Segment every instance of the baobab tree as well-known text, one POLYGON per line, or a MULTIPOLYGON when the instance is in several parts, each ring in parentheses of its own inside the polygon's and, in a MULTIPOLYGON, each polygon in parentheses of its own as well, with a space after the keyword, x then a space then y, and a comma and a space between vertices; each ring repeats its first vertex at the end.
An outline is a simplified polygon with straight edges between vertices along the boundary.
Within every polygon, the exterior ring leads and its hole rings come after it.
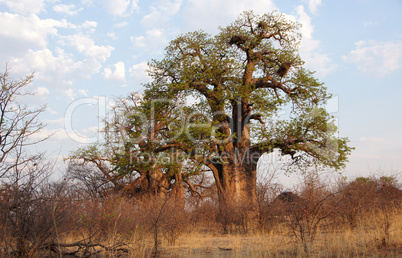
POLYGON ((152 82, 148 84, 145 92, 165 92, 167 101, 168 96, 180 95, 185 97, 192 96, 196 101, 189 101, 189 113, 180 137, 174 138, 175 147, 187 153, 188 158, 209 168, 214 175, 221 205, 232 205, 245 200, 255 205, 256 199, 256 187, 257 163, 262 155, 279 149, 281 154, 290 156, 294 164, 304 165, 314 163, 338 169, 343 167, 352 148, 347 146, 348 139, 335 136, 337 129, 332 118, 323 107, 331 96, 323 85, 305 67, 298 53, 301 36, 298 32, 299 24, 286 20, 284 16, 275 12, 260 16, 250 12, 245 12, 234 22, 228 26, 220 29, 219 33, 213 36, 201 31, 190 32, 178 37, 167 46, 163 60, 153 60, 149 63, 152 82), (285 111, 289 114, 285 119, 279 120, 278 113, 285 111))
MULTIPOLYGON (((181 105, 181 96, 171 96, 167 102, 159 101, 164 97, 168 96, 163 92, 148 92, 143 95, 132 93, 127 97, 115 99, 114 104, 109 116, 105 121, 105 126, 103 130, 106 140, 101 144, 90 145, 75 151, 68 157, 69 165, 69 176, 83 182, 93 190, 106 193, 119 192, 127 196, 159 196, 164 198, 168 195, 181 200, 183 205, 185 188, 191 191, 197 191, 189 179, 194 171, 184 165, 183 152, 176 148, 178 144, 175 138, 175 130, 178 126, 181 114, 176 107, 181 105), (92 174, 92 178, 96 176, 95 180, 88 180, 88 174, 92 174)), ((182 141, 179 145, 184 146, 182 141)))

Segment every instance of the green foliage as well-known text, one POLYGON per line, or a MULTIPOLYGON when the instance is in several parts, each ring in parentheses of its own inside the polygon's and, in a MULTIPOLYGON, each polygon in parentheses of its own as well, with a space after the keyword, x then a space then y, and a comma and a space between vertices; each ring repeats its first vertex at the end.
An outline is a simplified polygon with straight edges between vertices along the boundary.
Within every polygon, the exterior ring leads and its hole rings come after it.
POLYGON ((368 177, 357 177, 355 180, 355 182, 360 183, 358 182, 363 183, 367 183, 372 182, 372 179, 368 177))
POLYGON ((390 176, 392 177, 388 176, 383 176, 379 178, 379 181, 383 183, 391 185, 396 184, 397 184, 398 180, 394 177, 390 176))
POLYGON ((79 151, 79 155, 71 156, 81 158, 106 156, 110 168, 119 176, 136 172, 142 175, 157 171, 172 180, 178 172, 186 176, 191 176, 195 169, 206 165, 213 171, 218 184, 232 181, 230 172, 224 173, 224 166, 243 167, 248 170, 256 171, 257 159, 250 158, 280 149, 282 154, 291 157, 293 166, 327 166, 341 170, 345 165, 352 148, 348 146, 348 139, 337 137, 337 129, 334 119, 324 108, 331 96, 324 85, 314 77, 314 73, 304 68, 298 52, 301 36, 299 32, 300 25, 288 20, 282 15, 276 12, 260 16, 250 12, 244 12, 238 19, 228 26, 221 28, 217 35, 211 35, 202 31, 191 32, 181 35, 168 44, 163 60, 151 60, 149 74, 153 80, 146 85, 142 97, 136 99, 132 96, 119 102, 113 121, 106 123, 107 144, 100 149, 96 146, 79 151), (234 164, 236 154, 241 156, 242 164, 234 164), (193 163, 193 168, 183 172, 186 165, 193 163))
MULTIPOLYGON (((190 124, 187 137, 193 139, 210 139, 201 148, 212 150, 223 151, 228 141, 240 141, 243 131, 236 131, 235 127, 244 128, 249 125, 252 129, 249 148, 256 147, 262 152, 270 152, 279 147, 284 155, 290 154, 296 163, 300 164, 311 161, 339 169, 343 168, 352 149, 347 145, 348 139, 336 137, 337 129, 333 119, 323 107, 331 96, 323 85, 314 78, 314 73, 305 69, 298 53, 300 40, 299 25, 286 19, 276 12, 260 16, 245 11, 235 22, 221 30, 215 37, 201 31, 191 32, 180 36, 171 42, 166 49, 165 59, 159 61, 153 60, 150 64, 152 68, 150 74, 155 81, 147 86, 147 92, 153 92, 163 90, 168 97, 179 93, 182 97, 194 96, 201 100, 187 109, 197 112, 197 116, 192 115, 188 121, 190 124), (245 117, 250 117, 249 121, 236 122, 236 112, 245 117), (283 120, 277 119, 283 111, 289 115, 283 120), (229 131, 222 129, 228 121, 232 123, 229 131), (264 127, 254 123, 253 119, 264 123, 264 127), (242 107, 241 111, 238 107, 244 104, 253 112, 242 107), (194 129, 194 120, 201 126, 194 129), (214 140, 220 140, 217 147, 214 140), (204 126, 207 121, 211 126, 204 126)), ((189 140, 180 137, 180 141, 189 140)))

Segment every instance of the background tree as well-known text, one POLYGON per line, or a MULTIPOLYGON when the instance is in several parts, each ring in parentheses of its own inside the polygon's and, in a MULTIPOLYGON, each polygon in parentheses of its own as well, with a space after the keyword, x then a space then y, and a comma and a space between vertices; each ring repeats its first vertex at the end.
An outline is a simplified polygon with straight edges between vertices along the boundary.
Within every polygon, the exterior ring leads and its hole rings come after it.
POLYGON ((192 141, 192 145, 176 145, 182 150, 191 155, 194 161, 201 163, 213 172, 222 207, 245 201, 256 204, 256 173, 258 160, 264 154, 280 148, 282 155, 289 155, 297 165, 311 164, 328 166, 338 169, 343 167, 351 150, 347 145, 347 138, 336 138, 336 128, 331 117, 323 107, 331 95, 327 93, 326 88, 313 77, 313 73, 303 68, 303 62, 297 53, 300 40, 299 25, 285 19, 283 15, 274 13, 258 16, 251 12, 245 12, 232 24, 224 28, 215 36, 199 31, 185 34, 172 41, 166 49, 165 57, 160 61, 154 60, 150 63, 153 82, 146 86, 148 92, 165 92, 167 97, 179 94, 185 97, 193 96, 197 102, 191 107, 194 112, 187 121, 186 130, 186 141, 192 141), (281 120, 277 119, 279 112, 284 110, 288 112, 288 118, 281 120), (196 120, 195 127, 191 119, 196 120))
POLYGON ((45 125, 38 120, 38 116, 45 110, 46 106, 42 106, 36 109, 19 103, 20 97, 31 94, 25 88, 32 82, 33 74, 19 80, 12 80, 9 76, 7 67, 5 72, 0 75, 0 82, 1 86, 0 93, 0 178, 4 178, 18 169, 18 166, 22 166, 30 162, 35 165, 35 159, 41 159, 42 153, 31 155, 27 153, 26 148, 46 139, 35 139, 34 137, 45 125))
POLYGON ((379 234, 376 239, 378 247, 387 247, 389 244, 390 232, 390 228, 392 224, 392 217, 395 211, 396 210, 400 209, 402 202, 402 192, 400 189, 400 184, 395 176, 389 176, 375 177, 358 177, 352 181, 348 182, 343 182, 338 186, 339 190, 343 192, 344 198, 340 204, 340 208, 337 214, 340 224, 345 224, 352 229, 357 228, 365 220, 375 219, 375 222, 371 222, 379 229, 379 234))
POLYGON ((373 210, 373 204, 375 200, 375 194, 377 186, 374 180, 368 177, 359 177, 354 180, 350 182, 343 181, 339 182, 338 191, 343 193, 344 199, 340 204, 339 217, 340 221, 348 226, 352 229, 358 226, 358 221, 362 218, 367 211, 373 210))
POLYGON ((133 94, 126 98, 119 98, 115 100, 115 105, 112 109, 108 120, 105 120, 105 139, 104 144, 87 146, 72 153, 69 158, 69 176, 80 180, 94 191, 104 189, 108 186, 129 196, 137 196, 141 194, 165 196, 171 195, 184 201, 184 188, 194 192, 198 192, 189 178, 195 173, 191 160, 187 160, 177 146, 185 143, 176 139, 183 119, 182 110, 176 108, 184 103, 179 95, 167 97, 165 92, 149 91, 143 95, 133 94), (88 172, 93 175, 88 177, 88 172), (98 175, 96 180, 94 175, 98 175))
POLYGON ((69 202, 64 200, 68 197, 64 190, 64 185, 50 185, 48 180, 53 167, 45 158, 43 153, 38 152, 31 154, 29 147, 47 139, 39 138, 38 133, 46 126, 39 121, 39 117, 46 107, 34 108, 20 103, 22 97, 30 94, 27 89, 33 78, 33 73, 19 80, 14 80, 9 77, 8 68, 0 76, 0 195, 0 252, 6 256, 11 254, 24 257, 32 256, 47 243, 56 241, 57 235, 57 229, 65 228, 68 220, 66 211, 66 207, 69 202))

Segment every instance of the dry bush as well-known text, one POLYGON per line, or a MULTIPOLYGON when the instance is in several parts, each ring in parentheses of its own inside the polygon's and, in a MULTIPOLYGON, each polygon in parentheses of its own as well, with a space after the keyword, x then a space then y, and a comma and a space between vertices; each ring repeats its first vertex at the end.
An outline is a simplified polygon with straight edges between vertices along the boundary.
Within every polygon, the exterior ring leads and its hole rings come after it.
POLYGON ((192 226, 191 230, 193 231, 198 230, 196 231, 207 233, 212 230, 215 233, 217 233, 217 218, 219 209, 218 204, 215 200, 208 199, 203 201, 198 207, 194 208, 190 211, 190 221, 192 226))
MULTIPOLYGON (((340 225, 344 225, 352 229, 362 225, 361 221, 367 221, 366 218, 376 214, 383 216, 383 235, 382 239, 386 242, 389 226, 389 219, 387 216, 392 210, 399 209, 402 203, 402 190, 400 190, 400 186, 394 177, 382 177, 378 178, 372 177, 359 177, 350 182, 344 182, 338 186, 338 191, 342 192, 343 198, 336 215, 334 218, 338 223, 340 225)), ((366 227, 370 227, 372 225, 367 224, 366 227)))
POLYGON ((389 219, 390 224, 389 231, 389 238, 384 242, 384 214, 378 211, 365 214, 357 220, 356 225, 352 230, 347 226, 342 229, 338 227, 338 230, 330 232, 321 232, 316 241, 316 249, 321 251, 322 256, 329 256, 335 254, 339 256, 346 257, 358 256, 381 257, 389 255, 392 257, 400 257, 402 254, 402 222, 402 210, 398 210, 390 210, 386 215, 389 219))
POLYGON ((255 227, 256 222, 258 217, 258 212, 256 207, 253 207, 250 201, 246 200, 231 201, 226 198, 224 203, 223 200, 219 205, 217 216, 217 222, 222 226, 224 234, 230 234, 239 233, 243 234, 250 233, 255 227))
POLYGON ((395 211, 400 211, 402 203, 402 190, 400 190, 397 180, 393 177, 381 177, 378 179, 372 179, 373 183, 376 187, 374 192, 372 194, 372 198, 373 198, 371 210, 376 216, 378 220, 375 224, 380 229, 377 238, 380 242, 380 247, 388 247, 390 240, 390 229, 393 222, 392 217, 395 211))
POLYGON ((259 174, 257 180, 257 203, 258 215, 257 222, 260 233, 270 233, 279 226, 281 216, 278 217, 279 207, 272 207, 278 205, 271 205, 281 192, 284 186, 276 182, 279 174, 283 172, 283 164, 276 162, 278 153, 273 153, 268 155, 266 160, 264 162, 264 167, 259 167, 259 174))
POLYGON ((61 247, 59 254, 81 256, 88 256, 97 254, 102 252, 108 255, 113 255, 129 252, 129 248, 134 249, 137 247, 130 247, 132 241, 141 241, 144 235, 141 229, 141 219, 139 214, 138 207, 134 200, 128 199, 119 195, 112 195, 101 198, 95 197, 85 192, 81 192, 82 196, 76 209, 69 214, 73 220, 71 226, 74 230, 73 233, 64 235, 62 241, 56 245, 61 247))
POLYGON ((297 241, 301 243, 306 254, 309 253, 320 227, 326 230, 330 229, 327 224, 329 223, 328 218, 336 212, 342 199, 342 196, 336 194, 329 189, 327 184, 321 179, 317 173, 312 172, 305 175, 299 190, 298 196, 290 210, 288 212, 288 221, 291 233, 297 241))
POLYGON ((273 202, 280 193, 283 187, 279 184, 274 184, 267 182, 262 183, 260 182, 257 186, 257 193, 258 215, 258 227, 262 233, 270 233, 277 227, 280 222, 281 215, 284 215, 282 211, 281 211, 283 206, 279 205, 272 205, 273 202))
POLYGON ((161 254, 161 250, 163 255, 192 256, 307 256, 327 257, 332 256, 401 255, 402 237, 402 193, 396 180, 386 177, 355 180, 341 184, 335 189, 331 189, 331 184, 316 174, 307 174, 299 188, 292 193, 288 192, 277 195, 281 187, 277 185, 260 185, 257 196, 259 203, 257 209, 244 202, 223 209, 214 198, 206 198, 196 206, 185 206, 183 200, 154 196, 137 199, 116 195, 99 196, 83 190, 78 186, 65 181, 50 184, 41 177, 21 180, 18 184, 2 184, 0 191, 0 256, 74 256, 78 257, 91 256, 136 256, 141 257, 161 254), (353 228, 348 216, 353 205, 359 206, 359 210, 353 210, 353 228), (253 233, 254 226, 258 226, 259 232, 270 232, 268 236, 253 233), (224 229, 217 232, 216 225, 224 229), (161 243, 169 243, 161 249, 161 243), (218 233, 231 233, 231 235, 222 235, 218 233))
POLYGON ((141 218, 141 223, 147 232, 153 234, 154 246, 154 250, 155 254, 158 254, 161 243, 161 235, 167 240, 169 244, 174 244, 179 235, 183 232, 188 224, 188 217, 187 213, 184 209, 184 206, 182 200, 178 200, 174 198, 165 198, 158 196, 151 196, 146 199, 143 198, 139 204, 139 210, 141 218))
POLYGON ((70 211, 74 208, 69 193, 65 188, 65 184, 61 183, 45 184, 41 185, 44 181, 38 182, 38 178, 30 178, 22 183, 9 185, 5 184, 1 187, 1 201, 0 205, 1 229, 1 242, 0 242, 2 253, 6 256, 12 255, 23 256, 36 256, 43 251, 48 250, 51 245, 59 241, 60 235, 70 231, 71 220, 70 211))
POLYGON ((132 237, 136 232, 140 230, 141 224, 140 226, 139 212, 135 200, 126 198, 126 197, 118 195, 111 195, 106 198, 102 200, 102 204, 100 220, 100 229, 104 237, 109 241, 113 242, 121 238, 127 239, 132 237))
POLYGON ((352 229, 356 227, 359 220, 368 211, 372 210, 374 202, 373 196, 376 191, 376 184, 369 178, 360 177, 355 180, 351 182, 340 182, 338 186, 338 191, 343 194, 343 199, 339 206, 337 214, 337 221, 340 225, 344 225, 352 229))

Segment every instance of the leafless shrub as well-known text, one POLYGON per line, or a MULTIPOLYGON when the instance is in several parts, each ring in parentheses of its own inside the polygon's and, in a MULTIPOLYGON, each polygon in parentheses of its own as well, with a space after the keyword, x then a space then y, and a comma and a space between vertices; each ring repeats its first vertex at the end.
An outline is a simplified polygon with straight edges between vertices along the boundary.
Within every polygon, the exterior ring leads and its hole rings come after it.
POLYGON ((14 80, 9 77, 8 68, 6 68, 5 72, 0 74, 0 178, 6 178, 13 175, 28 163, 41 158, 43 155, 40 153, 31 155, 26 152, 26 147, 33 145, 46 140, 46 138, 37 138, 36 135, 45 125, 38 120, 39 115, 44 112, 46 107, 42 106, 38 108, 30 108, 18 102, 18 99, 23 96, 32 94, 26 91, 26 87, 32 82, 34 75, 29 75, 19 80, 14 80))
MULTIPOLYGON (((214 184, 213 177, 209 171, 205 170, 206 171, 201 171, 199 175, 194 175, 189 178, 184 180, 186 182, 183 185, 186 190, 186 206, 190 210, 197 210, 203 206, 207 203, 214 203, 218 200, 216 184, 214 184)), ((203 207, 202 210, 206 210, 203 207)))
POLYGON ((339 206, 338 213, 337 211, 338 222, 349 227, 350 229, 354 229, 365 214, 368 211, 372 210, 374 202, 373 196, 376 190, 376 185, 368 178, 360 177, 351 182, 338 182, 338 191, 343 193, 343 199, 339 206))
POLYGON ((376 218, 375 226, 381 228, 380 235, 376 237, 378 244, 383 247, 387 247, 389 240, 389 231, 391 224, 391 217, 394 210, 400 209, 402 202, 402 191, 395 177, 389 177, 383 176, 378 178, 374 177, 359 177, 350 182, 344 182, 338 186, 344 197, 339 206, 336 217, 340 223, 347 225, 350 229, 354 229, 358 226, 368 227, 373 226, 366 221, 371 221, 373 217, 376 218))
POLYGON ((380 219, 377 224, 380 229, 380 234, 377 239, 378 239, 379 243, 378 242, 379 247, 388 247, 390 240, 390 230, 392 221, 392 217, 395 212, 395 210, 399 210, 402 204, 402 191, 399 184, 395 177, 386 177, 384 176, 377 179, 372 179, 376 187, 374 194, 374 205, 373 209, 380 219))
POLYGON ((266 232, 270 232, 277 226, 280 221, 281 216, 278 213, 281 205, 271 205, 272 203, 283 190, 283 186, 277 182, 277 178, 283 170, 284 166, 282 163, 275 162, 276 158, 274 158, 276 154, 272 153, 267 157, 271 157, 259 166, 259 174, 257 180, 257 188, 258 222, 258 227, 262 233, 266 232))
POLYGON ((217 216, 217 222, 222 225, 224 234, 243 233, 247 233, 255 227, 254 223, 256 220, 258 215, 257 210, 249 200, 231 200, 225 197, 225 201, 221 201, 218 211, 217 216))
POLYGON ((293 206, 288 212, 288 221, 292 234, 298 242, 300 242, 303 246, 305 253, 309 253, 313 242, 317 234, 319 226, 323 227, 323 223, 337 210, 338 206, 342 199, 342 196, 336 194, 328 189, 328 184, 325 184, 316 172, 306 173, 297 197, 294 201, 293 206))
POLYGON ((107 241, 110 245, 114 245, 120 241, 127 242, 127 239, 131 239, 137 232, 140 228, 140 224, 139 213, 137 205, 135 200, 126 198, 126 197, 119 195, 112 195, 102 200, 102 206, 100 220, 100 226, 101 234, 105 237, 107 241))
POLYGON ((278 184, 258 184, 257 187, 258 212, 258 221, 259 229, 263 232, 271 232, 278 224, 284 216, 283 207, 283 205, 279 204, 277 205, 272 203, 275 199, 280 193, 283 187, 278 184))
POLYGON ((54 242, 58 242, 60 234, 69 230, 70 219, 69 212, 71 209, 71 201, 63 183, 56 183, 50 184, 47 180, 46 167, 41 166, 41 162, 36 165, 23 168, 28 171, 20 171, 13 177, 9 177, 10 182, 1 184, 0 196, 1 240, 0 244, 5 255, 29 256, 36 255, 48 244, 54 242))
POLYGON ((161 236, 164 236, 167 240, 169 244, 174 244, 177 238, 184 230, 187 224, 187 215, 184 209, 182 201, 174 198, 164 198, 157 196, 151 196, 147 199, 142 201, 139 205, 139 207, 142 219, 142 223, 148 232, 152 233, 154 241, 154 252, 157 256, 159 253, 159 248, 161 244, 161 236))
POLYGON ((217 202, 212 199, 208 199, 203 201, 200 205, 195 208, 192 209, 190 213, 190 221, 192 225, 192 229, 198 229, 199 231, 206 232, 213 230, 215 233, 217 226, 217 222, 218 212, 219 210, 217 202))
POLYGON ((85 191, 92 198, 100 197, 104 197, 104 192, 113 187, 112 183, 106 179, 102 173, 89 164, 78 164, 71 162, 68 165, 66 179, 74 183, 74 185, 82 191, 85 191))
MULTIPOLYGON (((58 255, 80 256, 89 256, 103 253, 103 255, 116 255, 119 253, 127 253, 129 242, 132 241, 139 222, 137 215, 134 211, 136 207, 128 200, 119 196, 110 196, 106 198, 95 198, 83 190, 79 196, 75 196, 71 201, 75 205, 68 210, 69 224, 68 223, 69 231, 60 231, 60 236, 57 240, 46 243, 43 248, 58 255)), ((70 185, 70 190, 74 189, 74 185, 70 185)))

